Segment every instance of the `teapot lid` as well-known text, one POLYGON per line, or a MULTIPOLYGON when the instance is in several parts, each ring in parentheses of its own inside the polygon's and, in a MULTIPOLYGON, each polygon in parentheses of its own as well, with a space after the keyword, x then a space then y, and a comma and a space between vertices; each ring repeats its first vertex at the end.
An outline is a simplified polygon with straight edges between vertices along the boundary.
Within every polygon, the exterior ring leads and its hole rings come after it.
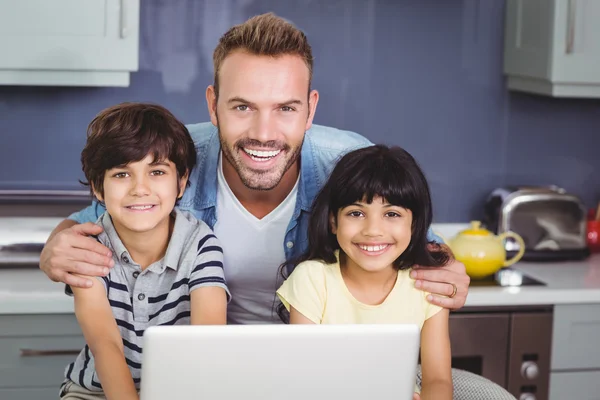
POLYGON ((479 221, 471 221, 470 224, 471 224, 469 229, 464 230, 459 233, 462 234, 467 235, 484 236, 491 236, 492 234, 491 232, 486 229, 481 227, 481 222, 479 221))

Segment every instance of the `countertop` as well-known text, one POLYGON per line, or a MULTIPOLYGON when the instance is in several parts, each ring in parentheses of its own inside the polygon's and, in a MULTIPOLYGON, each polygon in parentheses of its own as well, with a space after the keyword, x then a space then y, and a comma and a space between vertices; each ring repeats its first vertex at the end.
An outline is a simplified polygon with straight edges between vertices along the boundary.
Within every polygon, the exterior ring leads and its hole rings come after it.
MULTIPOLYGON (((596 254, 582 262, 530 263, 523 262, 515 264, 514 268, 536 279, 546 283, 546 286, 504 287, 470 287, 466 306, 507 306, 530 305, 579 304, 600 303, 600 254, 596 254)), ((31 268, 0 269, 0 314, 73 313, 73 299, 64 294, 64 285, 52 282, 38 269, 31 268)))
POLYGON ((544 282, 546 286, 496 287, 470 287, 466 306, 491 306, 542 305, 600 303, 600 254, 595 254, 583 261, 576 261, 544 263, 522 262, 517 263, 512 267, 537 280, 544 282))
MULTIPOLYGON (((512 267, 531 277, 545 283, 545 286, 501 287, 479 287, 471 286, 467 300, 466 307, 571 304, 600 303, 600 254, 596 254, 583 261, 543 263, 519 262, 512 267)), ((64 294, 64 285, 52 282, 37 268, 15 266, 15 268, 0 268, 0 314, 73 313, 73 299, 64 294)), ((28 238, 27 242, 44 243, 50 232, 62 219, 51 218, 11 219, 0 219, 0 246, 28 238)), ((466 224, 433 224, 433 230, 445 237, 450 237, 467 226, 466 224)))

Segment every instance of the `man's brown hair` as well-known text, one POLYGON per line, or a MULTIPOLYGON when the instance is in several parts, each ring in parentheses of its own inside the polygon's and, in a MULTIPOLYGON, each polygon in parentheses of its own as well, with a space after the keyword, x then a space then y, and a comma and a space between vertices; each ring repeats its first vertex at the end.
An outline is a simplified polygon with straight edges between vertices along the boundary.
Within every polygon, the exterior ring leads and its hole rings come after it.
POLYGON ((152 154, 155 162, 169 160, 175 164, 179 183, 179 178, 192 170, 196 162, 196 154, 194 142, 184 124, 179 121, 173 114, 163 107, 158 105, 145 103, 123 103, 108 108, 100 112, 88 126, 87 135, 87 142, 81 154, 82 168, 87 181, 82 184, 91 186, 91 191, 95 190, 103 196, 104 192, 103 183, 106 171, 110 169, 143 160, 147 155, 152 154))
POLYGON ((309 69, 309 91, 312 78, 313 62, 312 51, 305 34, 292 24, 272 13, 267 13, 250 18, 245 22, 229 29, 221 38, 213 54, 214 74, 214 88, 215 94, 218 98, 219 79, 218 75, 224 59, 232 52, 236 50, 242 50, 254 55, 262 55, 276 57, 284 55, 296 55, 303 59, 309 69))

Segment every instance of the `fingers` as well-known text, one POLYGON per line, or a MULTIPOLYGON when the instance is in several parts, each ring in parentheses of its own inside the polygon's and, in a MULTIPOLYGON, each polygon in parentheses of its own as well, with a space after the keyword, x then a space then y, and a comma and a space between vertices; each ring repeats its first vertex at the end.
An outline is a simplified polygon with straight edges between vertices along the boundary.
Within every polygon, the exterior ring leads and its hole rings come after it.
POLYGON ((465 306, 466 300, 466 296, 458 296, 458 294, 452 298, 446 297, 442 297, 431 294, 427 296, 427 300, 432 304, 451 310, 456 310, 461 308, 465 306))
POLYGON ((85 260, 94 263, 95 260, 98 265, 107 265, 112 262, 111 253, 109 249, 101 243, 94 239, 86 236, 74 235, 65 239, 60 245, 73 248, 80 249, 88 253, 100 256, 92 260, 85 260))
POLYGON ((73 230, 71 231, 74 233, 85 236, 96 235, 100 234, 103 230, 100 226, 90 222, 87 223, 75 225, 69 229, 73 230))
POLYGON ((456 283, 457 278, 456 273, 449 270, 445 267, 438 268, 416 268, 412 270, 410 276, 415 279, 420 280, 433 282, 456 283))
POLYGON ((46 244, 40 256, 40 269, 48 275, 51 280, 68 284, 77 287, 89 287, 93 283, 89 279, 73 276, 72 273, 90 276, 105 276, 114 265, 110 250, 93 238, 86 236, 90 234, 97 234, 102 232, 102 227, 89 223, 88 224, 76 225, 59 232, 46 244))
POLYGON ((419 394, 415 392, 413 395, 413 400, 419 400, 421 399, 419 394))
POLYGON ((464 265, 458 261, 452 260, 448 265, 438 268, 414 268, 411 272, 411 277, 415 279, 415 287, 424 291, 432 293, 427 298, 431 303, 445 308, 452 309, 462 308, 466 302, 468 294, 468 288, 470 283, 470 279, 466 272, 464 265), (452 295, 454 291, 454 286, 456 286, 456 293, 452 298, 448 297, 452 295))
MULTIPOLYGON (((419 289, 433 294, 447 296, 451 296, 454 291, 454 286, 450 283, 426 281, 417 280, 415 283, 415 287, 419 289)), ((457 288, 457 295, 458 293, 458 286, 457 288)))
POLYGON ((74 287, 87 288, 92 287, 92 283, 91 279, 89 279, 78 276, 68 273, 64 273, 59 280, 59 281, 63 282, 72 287, 74 287))

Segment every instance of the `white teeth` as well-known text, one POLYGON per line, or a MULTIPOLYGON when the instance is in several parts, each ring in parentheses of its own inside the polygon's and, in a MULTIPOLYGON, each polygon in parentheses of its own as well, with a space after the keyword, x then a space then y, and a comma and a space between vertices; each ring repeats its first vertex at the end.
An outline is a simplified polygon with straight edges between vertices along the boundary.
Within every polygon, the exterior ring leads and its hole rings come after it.
POLYGON ((149 209, 153 207, 153 205, 145 205, 143 206, 132 206, 128 207, 131 209, 138 210, 145 210, 149 209))
POLYGON ((282 150, 270 151, 261 151, 248 149, 244 148, 243 150, 253 158, 253 160, 258 161, 266 161, 263 159, 269 159, 274 157, 279 154, 282 150), (259 157, 260 159, 255 158, 255 157, 259 157))
POLYGON ((380 251, 388 247, 390 245, 384 244, 386 245, 367 246, 363 245, 359 245, 360 248, 364 250, 369 252, 373 252, 380 251))

